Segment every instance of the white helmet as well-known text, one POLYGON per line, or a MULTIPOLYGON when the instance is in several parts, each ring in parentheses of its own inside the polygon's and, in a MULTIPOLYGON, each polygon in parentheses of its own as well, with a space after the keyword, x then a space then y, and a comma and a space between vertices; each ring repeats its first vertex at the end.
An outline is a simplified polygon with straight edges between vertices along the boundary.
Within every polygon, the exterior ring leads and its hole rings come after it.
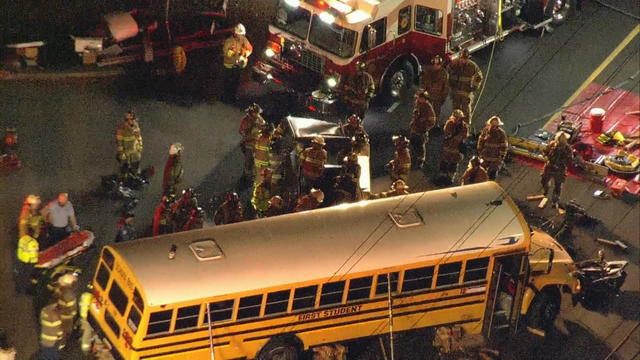
POLYGON ((32 195, 28 195, 25 200, 27 204, 32 205, 40 204, 41 202, 40 197, 36 195, 30 194, 32 195))
POLYGON ((240 23, 239 23, 235 26, 234 30, 234 34, 239 35, 246 35, 246 30, 244 25, 240 23))
POLYGON ((184 149, 182 144, 180 143, 175 143, 171 145, 169 151, 169 155, 175 155, 182 152, 183 150, 184 149))
POLYGON ((72 286, 77 280, 77 274, 73 273, 68 273, 63 275, 58 278, 58 284, 61 286, 65 287, 72 286))

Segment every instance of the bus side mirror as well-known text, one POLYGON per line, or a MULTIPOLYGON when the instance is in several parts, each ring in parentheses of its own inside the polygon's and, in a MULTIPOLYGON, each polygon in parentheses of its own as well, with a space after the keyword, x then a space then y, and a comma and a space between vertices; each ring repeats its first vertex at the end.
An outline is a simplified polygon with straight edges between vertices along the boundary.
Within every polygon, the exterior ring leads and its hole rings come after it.
POLYGON ((551 272, 553 264, 554 255, 554 251, 552 248, 548 248, 550 249, 546 249, 549 251, 547 267, 545 273, 545 274, 549 274, 551 272))

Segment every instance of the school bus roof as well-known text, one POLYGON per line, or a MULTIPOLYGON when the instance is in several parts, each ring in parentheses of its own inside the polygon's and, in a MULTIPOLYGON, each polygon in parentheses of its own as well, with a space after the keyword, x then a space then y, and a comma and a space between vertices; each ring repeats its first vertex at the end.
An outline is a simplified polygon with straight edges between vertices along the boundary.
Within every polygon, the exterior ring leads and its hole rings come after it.
POLYGON ((483 251, 483 257, 495 251, 528 249, 530 239, 528 227, 515 205, 502 188, 492 181, 480 184, 471 185, 332 207, 311 211, 143 239, 112 245, 125 261, 131 270, 149 304, 155 306, 278 286, 341 275, 381 269, 435 259, 446 261, 447 256, 483 251), (198 261, 188 245, 201 239, 215 239, 225 256, 219 260, 198 261), (400 228, 392 219, 389 213, 404 214, 398 223, 408 225, 400 228), (168 253, 173 243, 177 246, 175 259, 169 261, 168 253), (418 226, 410 226, 420 218, 418 226))

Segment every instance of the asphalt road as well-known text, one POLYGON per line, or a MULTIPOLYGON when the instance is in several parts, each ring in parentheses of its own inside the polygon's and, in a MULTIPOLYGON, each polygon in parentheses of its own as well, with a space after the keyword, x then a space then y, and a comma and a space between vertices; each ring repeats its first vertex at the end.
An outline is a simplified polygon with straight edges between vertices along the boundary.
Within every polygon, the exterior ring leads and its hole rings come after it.
MULTIPOLYGON (((184 144, 185 185, 195 187, 205 199, 235 188, 242 170, 242 158, 238 148, 237 130, 243 107, 230 107, 216 101, 218 79, 214 55, 205 53, 193 59, 185 76, 178 78, 156 78, 149 80, 139 68, 120 78, 88 80, 0 82, 0 125, 18 127, 21 154, 24 168, 16 172, 1 174, 0 183, 0 234, 4 234, 0 249, 0 327, 19 351, 19 359, 29 359, 37 349, 37 323, 29 296, 14 294, 11 269, 17 236, 15 227, 22 200, 27 193, 40 194, 46 202, 61 191, 69 192, 81 225, 96 232, 98 247, 114 239, 118 204, 95 196, 101 177, 116 171, 113 133, 125 110, 134 109, 138 115, 145 143, 143 165, 152 165, 161 173, 169 146, 173 141, 184 144)), ((517 125, 541 117, 540 124, 522 128, 520 134, 530 134, 546 121, 545 114, 553 113, 581 84, 638 22, 595 3, 587 2, 581 12, 551 34, 527 33, 514 34, 497 45, 491 62, 491 47, 475 54, 476 61, 483 67, 488 80, 475 114, 475 128, 491 115, 500 114, 508 131, 517 125)), ((391 158, 391 135, 408 127, 409 106, 400 105, 390 114, 382 107, 374 107, 367 116, 366 126, 372 138, 374 177, 384 177, 383 164, 391 158)), ((599 81, 614 84, 630 75, 638 65, 638 55, 631 52, 639 47, 637 40, 599 77, 599 81), (631 51, 630 61, 624 61, 631 51)), ((139 229, 149 226, 152 212, 160 196, 160 175, 156 174, 136 210, 139 229)), ((265 31, 264 15, 269 8, 254 8, 251 13, 242 13, 239 19, 248 24, 260 25, 249 28, 249 35, 259 50, 265 31)), ((246 97, 242 103, 248 103, 256 99, 265 105, 290 108, 291 104, 266 92, 255 84, 247 84, 243 87, 246 97)), ((534 358, 535 348, 522 356, 534 358)), ((593 353, 585 352, 581 358, 592 359, 593 353)), ((243 2, 231 2, 230 7, 239 7, 243 2)), ((93 272, 89 261, 86 278, 93 272)), ((87 258, 95 257, 95 249, 87 258)), ((407 360, 419 357, 406 355, 407 360)))

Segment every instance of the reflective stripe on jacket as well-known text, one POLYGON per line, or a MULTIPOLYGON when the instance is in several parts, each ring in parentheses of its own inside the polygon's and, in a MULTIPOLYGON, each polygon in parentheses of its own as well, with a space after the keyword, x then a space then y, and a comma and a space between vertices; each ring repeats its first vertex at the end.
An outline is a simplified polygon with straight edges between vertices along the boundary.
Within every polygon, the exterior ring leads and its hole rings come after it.
POLYGON ((43 308, 40 313, 40 323, 41 327, 40 344, 45 347, 54 347, 58 341, 63 337, 62 323, 56 304, 50 304, 43 308))
POLYGON ((17 257, 19 261, 26 263, 37 263, 38 261, 39 245, 36 239, 28 235, 23 235, 19 240, 17 251, 17 257))

